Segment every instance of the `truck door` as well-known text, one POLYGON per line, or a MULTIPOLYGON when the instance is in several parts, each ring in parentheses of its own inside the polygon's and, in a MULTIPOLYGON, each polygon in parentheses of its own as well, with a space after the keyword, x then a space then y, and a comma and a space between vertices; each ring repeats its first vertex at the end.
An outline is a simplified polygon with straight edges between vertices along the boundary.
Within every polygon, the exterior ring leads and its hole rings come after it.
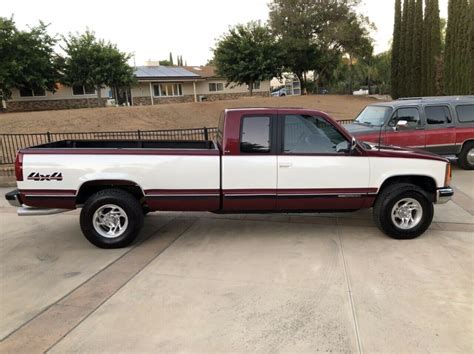
POLYGON ((351 154, 349 150, 351 142, 322 116, 317 116, 300 114, 282 113, 279 119, 279 135, 281 139, 278 159, 277 206, 279 210, 326 210, 357 209, 361 208, 369 194, 377 192, 368 188, 369 174, 369 164, 368 157, 356 154, 351 154))
POLYGON ((453 121, 450 107, 446 105, 440 105, 434 106, 425 106, 424 111, 426 119, 426 128, 425 149, 434 153, 443 154, 456 154, 456 135, 455 124, 453 121))
POLYGON ((420 112, 418 107, 405 107, 403 108, 399 108, 393 113, 392 117, 389 121, 384 134, 382 143, 386 145, 390 145, 417 148, 425 148, 425 129, 423 120, 421 118, 420 112), (396 126, 398 121, 402 120, 407 121, 407 126, 402 129, 398 129, 396 126))
POLYGON ((230 130, 241 133, 233 138, 228 137, 230 148, 222 153, 222 177, 223 211, 258 211, 275 210, 276 204, 277 161, 275 135, 276 130, 275 115, 252 113, 242 117, 240 121, 240 127, 237 126, 230 130))

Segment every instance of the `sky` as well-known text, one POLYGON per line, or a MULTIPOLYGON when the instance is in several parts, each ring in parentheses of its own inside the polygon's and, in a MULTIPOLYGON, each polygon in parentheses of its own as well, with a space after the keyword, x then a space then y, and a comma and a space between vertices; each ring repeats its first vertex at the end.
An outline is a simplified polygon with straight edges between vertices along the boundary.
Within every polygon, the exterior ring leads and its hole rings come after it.
MULTIPOLYGON (((268 21, 268 0, 155 0, 115 1, 83 0, 79 1, 63 0, 17 0, 13 1, 4 1, 0 7, 0 16, 9 17, 13 14, 17 26, 22 29, 37 24, 39 20, 49 24, 49 34, 62 34, 82 32, 88 28, 96 33, 97 37, 115 42, 120 50, 134 54, 135 65, 142 65, 148 60, 158 60, 167 59, 170 51, 175 55, 182 55, 189 65, 204 65, 212 55, 210 48, 214 47, 215 42, 230 26, 254 20, 268 21)), ((393 28, 394 0, 362 0, 359 12, 369 17, 378 29, 371 34, 375 42, 375 54, 389 49, 393 28)), ((447 17, 447 0, 440 0, 441 17, 447 17)))

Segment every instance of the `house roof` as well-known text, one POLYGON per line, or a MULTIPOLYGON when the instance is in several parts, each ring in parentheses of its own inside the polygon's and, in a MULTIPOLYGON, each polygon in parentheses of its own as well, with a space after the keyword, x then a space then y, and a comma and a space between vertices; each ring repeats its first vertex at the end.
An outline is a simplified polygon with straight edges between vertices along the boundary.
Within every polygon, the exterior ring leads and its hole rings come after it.
POLYGON ((176 78, 185 79, 197 79, 201 78, 201 76, 182 67, 156 66, 139 66, 135 68, 135 75, 137 79, 172 79, 176 78))
POLYGON ((217 71, 215 66, 210 65, 208 66, 189 66, 183 67, 187 70, 198 75, 203 78, 207 78, 218 77, 217 73, 215 72, 217 71))

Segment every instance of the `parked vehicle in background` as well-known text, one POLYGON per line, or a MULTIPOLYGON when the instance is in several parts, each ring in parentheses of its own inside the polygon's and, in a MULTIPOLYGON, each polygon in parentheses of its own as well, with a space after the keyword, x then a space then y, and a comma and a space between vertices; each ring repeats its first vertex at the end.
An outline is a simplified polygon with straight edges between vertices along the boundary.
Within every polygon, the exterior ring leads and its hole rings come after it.
POLYGON ((272 90, 271 96, 276 97, 281 97, 286 96, 286 88, 284 87, 280 87, 282 88, 277 89, 273 91, 272 90))
POLYGON ((90 141, 70 140, 51 143, 21 150, 18 154, 15 166, 18 189, 7 194, 6 199, 18 208, 19 215, 47 215, 82 207, 80 223, 83 232, 88 240, 99 247, 110 248, 126 246, 134 240, 143 223, 143 215, 149 211, 208 211, 216 213, 322 212, 349 211, 374 207, 374 221, 386 234, 398 239, 407 239, 419 236, 430 226, 433 216, 433 204, 447 202, 453 194, 450 184, 451 173, 449 161, 436 155, 399 148, 381 148, 358 142, 340 125, 325 114, 316 110, 286 108, 227 109, 220 118, 217 141, 90 141))
POLYGON ((457 97, 435 97, 400 99, 396 101, 372 104, 368 106, 360 113, 352 124, 344 127, 359 140, 378 144, 399 146, 423 149, 444 156, 458 159, 459 166, 465 169, 474 169, 474 96, 461 96, 457 97))

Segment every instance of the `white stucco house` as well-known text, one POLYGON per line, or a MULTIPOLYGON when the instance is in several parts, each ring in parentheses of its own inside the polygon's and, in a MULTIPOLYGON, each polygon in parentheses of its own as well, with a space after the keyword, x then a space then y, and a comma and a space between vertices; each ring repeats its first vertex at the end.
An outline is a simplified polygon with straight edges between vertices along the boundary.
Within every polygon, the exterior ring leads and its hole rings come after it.
MULTIPOLYGON (((114 99, 122 104, 135 105, 152 105, 170 103, 212 101, 227 99, 234 99, 249 95, 249 91, 246 85, 232 85, 226 86, 227 80, 217 75, 214 66, 194 66, 180 67, 158 66, 137 66, 135 70, 136 84, 128 90, 118 92, 108 87, 102 88, 101 95, 102 99, 101 106, 105 105, 108 99, 114 99)), ((59 84, 55 93, 40 91, 34 92, 30 90, 13 90, 11 98, 6 102, 6 111, 12 111, 44 110, 89 107, 98 107, 96 88, 79 85, 71 87, 59 84)), ((270 80, 254 83, 253 94, 257 96, 269 96, 270 88, 270 80)))

